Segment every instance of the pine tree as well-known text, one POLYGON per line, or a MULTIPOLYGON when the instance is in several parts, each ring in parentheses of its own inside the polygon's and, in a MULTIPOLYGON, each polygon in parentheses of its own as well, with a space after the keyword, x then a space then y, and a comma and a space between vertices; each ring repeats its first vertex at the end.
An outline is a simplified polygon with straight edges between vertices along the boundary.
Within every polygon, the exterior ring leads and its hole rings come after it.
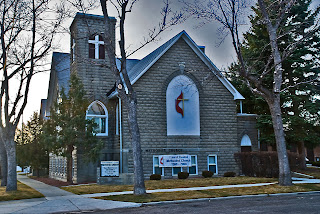
POLYGON ((96 124, 91 120, 86 120, 86 111, 89 103, 87 99, 85 99, 85 92, 82 83, 76 74, 72 73, 70 77, 69 90, 67 95, 64 89, 61 90, 59 99, 55 104, 53 109, 51 109, 51 115, 49 120, 45 122, 44 131, 44 138, 53 152, 58 155, 66 156, 67 160, 67 181, 72 184, 72 154, 75 149, 86 157, 88 161, 93 160, 97 157, 99 152, 103 145, 96 137, 94 131, 96 124))
MULTIPOLYGON (((284 82, 282 88, 288 88, 281 95, 283 119, 286 128, 285 130, 287 143, 293 145, 298 145, 299 153, 304 154, 304 144, 311 147, 320 140, 318 131, 319 127, 319 117, 320 101, 316 98, 320 93, 318 81, 314 81, 319 75, 319 67, 316 61, 319 59, 320 39, 319 33, 313 35, 307 40, 297 45, 294 52, 287 57, 283 62, 283 78, 284 82)), ((243 54, 250 68, 255 72, 257 76, 265 75, 264 85, 268 85, 271 90, 273 82, 272 74, 274 65, 269 59, 271 52, 267 30, 261 22, 261 15, 257 9, 253 8, 255 15, 250 17, 252 27, 250 31, 244 34, 245 41, 243 49, 243 54), (264 68, 269 63, 269 74, 264 68)), ((307 33, 307 29, 311 28, 316 22, 316 17, 319 15, 320 9, 313 11, 308 9, 313 0, 299 0, 292 8, 289 17, 292 17, 284 23, 280 33, 282 35, 279 39, 279 48, 283 50, 293 43, 302 35, 307 33)), ((245 103, 246 109, 248 113, 255 113, 260 115, 258 123, 261 130, 262 141, 269 144, 274 142, 274 138, 270 112, 265 101, 252 93, 250 91, 243 82, 239 81, 238 77, 231 75, 232 81, 246 98, 245 103)), ((230 70, 237 70, 237 64, 230 66, 230 70)))
POLYGON ((49 159, 49 153, 47 147, 41 139, 41 137, 43 122, 39 117, 38 113, 34 111, 34 113, 30 119, 26 124, 22 124, 22 129, 17 129, 15 142, 17 143, 16 149, 17 147, 17 164, 22 167, 30 166, 35 173, 39 176, 40 174, 40 170, 44 170, 48 169, 49 159))

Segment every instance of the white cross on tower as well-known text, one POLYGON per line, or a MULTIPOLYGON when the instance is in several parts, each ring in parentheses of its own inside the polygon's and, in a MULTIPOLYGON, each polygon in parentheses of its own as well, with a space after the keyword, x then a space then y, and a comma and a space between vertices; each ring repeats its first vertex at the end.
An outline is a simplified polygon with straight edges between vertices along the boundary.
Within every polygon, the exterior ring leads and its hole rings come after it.
POLYGON ((90 44, 94 44, 95 46, 95 59, 99 59, 99 45, 104 45, 104 41, 99 41, 99 35, 95 35, 95 40, 89 40, 89 41, 90 44))

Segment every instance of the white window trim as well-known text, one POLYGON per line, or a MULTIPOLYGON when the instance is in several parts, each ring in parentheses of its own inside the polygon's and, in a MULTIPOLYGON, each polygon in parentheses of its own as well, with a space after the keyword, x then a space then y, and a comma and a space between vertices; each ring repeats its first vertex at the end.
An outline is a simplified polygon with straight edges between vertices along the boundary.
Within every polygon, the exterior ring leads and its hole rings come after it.
POLYGON ((99 34, 95 35, 95 40, 88 40, 88 43, 96 45, 95 46, 95 59, 99 59, 99 47, 100 45, 104 45, 104 41, 99 41, 99 35, 97 35, 99 34))
POLYGON ((105 129, 106 127, 105 133, 97 133, 96 136, 108 136, 108 113, 107 109, 103 103, 97 100, 93 102, 88 106, 88 108, 86 114, 86 119, 87 119, 89 118, 87 117, 106 118, 106 122, 105 129), (88 114, 88 111, 93 104, 94 104, 96 103, 101 106, 104 110, 105 111, 105 115, 96 115, 88 114))
MULTIPOLYGON (((197 159, 197 155, 190 155, 195 157, 196 174, 190 174, 190 175, 194 176, 192 175, 198 175, 198 166, 197 159)), ((182 167, 171 167, 172 171, 172 176, 178 176, 178 174, 174 174, 173 169, 174 168, 180 168, 181 173, 183 171, 182 167)), ((187 167, 188 171, 188 174, 190 171, 190 167, 187 167)))
POLYGON ((215 165, 216 167, 216 173, 213 175, 217 175, 218 173, 218 166, 217 159, 218 161, 217 156, 218 155, 212 154, 211 154, 207 156, 207 167, 209 172, 209 166, 211 165, 215 165), (215 157, 215 164, 209 164, 209 157, 213 157, 211 156, 215 157))
MULTIPOLYGON (((159 159, 159 156, 157 155, 153 155, 153 174, 155 174, 155 166, 156 168, 155 163, 155 158, 158 157, 159 159)), ((158 168, 161 168, 161 176, 164 176, 164 167, 160 167, 158 168)), ((159 166, 159 162, 158 165, 159 166)))
MULTIPOLYGON (((194 156, 195 158, 196 174, 190 174, 189 171, 190 167, 188 167, 188 171, 189 175, 198 175, 198 166, 197 159, 197 155, 193 155, 190 156, 193 157, 194 156)), ((192 165, 191 166, 192 168, 192 165)))
POLYGON ((116 135, 119 135, 119 106, 117 103, 116 108, 116 129, 115 132, 116 130, 116 135))

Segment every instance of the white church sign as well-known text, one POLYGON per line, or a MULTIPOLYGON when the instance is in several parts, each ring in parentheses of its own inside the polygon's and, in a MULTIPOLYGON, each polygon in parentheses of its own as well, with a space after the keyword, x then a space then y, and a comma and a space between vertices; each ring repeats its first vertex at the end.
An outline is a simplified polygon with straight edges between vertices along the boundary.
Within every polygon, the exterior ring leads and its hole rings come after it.
POLYGON ((191 155, 160 155, 159 158, 159 167, 191 167, 191 155))
POLYGON ((101 177, 118 177, 119 175, 119 161, 101 161, 101 177))

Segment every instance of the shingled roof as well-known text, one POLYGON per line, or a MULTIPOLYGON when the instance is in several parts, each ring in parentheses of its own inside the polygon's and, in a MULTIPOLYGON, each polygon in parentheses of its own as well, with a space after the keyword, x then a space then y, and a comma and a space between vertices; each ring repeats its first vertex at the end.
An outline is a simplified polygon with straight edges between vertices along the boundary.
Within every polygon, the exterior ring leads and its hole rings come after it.
MULTIPOLYGON (((185 41, 191 48, 208 67, 216 76, 221 82, 233 95, 235 100, 245 99, 234 87, 221 73, 220 71, 198 46, 185 31, 183 31, 173 37, 165 43, 158 48, 142 59, 134 66, 128 72, 129 78, 132 84, 139 80, 140 77, 145 73, 146 73, 151 66, 156 63, 157 60, 166 53, 168 49, 174 45, 180 38, 184 39, 185 41)), ((113 93, 109 96, 115 96, 117 93, 113 93)))
POLYGON ((57 99, 56 98, 57 92, 57 88, 54 86, 58 86, 58 87, 60 91, 63 87, 65 91, 67 94, 69 90, 70 68, 70 55, 71 54, 67 53, 54 52, 52 56, 52 60, 50 77, 49 84, 48 94, 45 109, 45 111, 43 115, 44 117, 49 116, 50 116, 50 108, 52 104, 53 100, 57 99))

